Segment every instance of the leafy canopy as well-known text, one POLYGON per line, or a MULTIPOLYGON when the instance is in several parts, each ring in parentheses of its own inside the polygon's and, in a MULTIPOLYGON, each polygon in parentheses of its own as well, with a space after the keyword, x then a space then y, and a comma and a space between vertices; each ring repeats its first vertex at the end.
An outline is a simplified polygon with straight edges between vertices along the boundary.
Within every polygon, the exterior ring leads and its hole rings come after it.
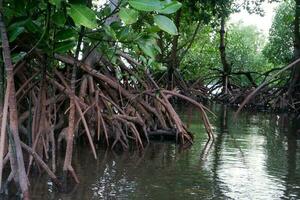
POLYGON ((159 31, 163 31, 167 34, 175 35, 179 33, 173 21, 171 16, 182 7, 181 3, 175 0, 170 1, 152 0, 139 0, 119 1, 119 4, 115 10, 111 10, 109 4, 99 6, 96 1, 74 0, 51 0, 47 1, 23 0, 7 0, 4 6, 4 14, 9 33, 9 39, 13 47, 20 47, 13 52, 20 57, 15 60, 21 59, 21 52, 28 52, 35 44, 41 50, 50 55, 54 53, 72 53, 76 47, 76 41, 80 34, 83 34, 85 45, 89 45, 98 43, 95 48, 111 57, 117 49, 131 52, 138 58, 144 61, 153 60, 160 49, 156 43, 159 31), (117 17, 112 23, 107 23, 107 20, 112 17, 117 17), (80 33, 81 27, 85 27, 85 31, 80 33))
POLYGON ((293 31, 294 29, 293 25, 294 15, 294 8, 295 4, 293 0, 289 0, 281 3, 277 9, 272 24, 269 35, 269 40, 266 46, 263 51, 265 56, 273 63, 276 65, 284 65, 290 62, 293 58, 293 41, 294 35, 293 31))

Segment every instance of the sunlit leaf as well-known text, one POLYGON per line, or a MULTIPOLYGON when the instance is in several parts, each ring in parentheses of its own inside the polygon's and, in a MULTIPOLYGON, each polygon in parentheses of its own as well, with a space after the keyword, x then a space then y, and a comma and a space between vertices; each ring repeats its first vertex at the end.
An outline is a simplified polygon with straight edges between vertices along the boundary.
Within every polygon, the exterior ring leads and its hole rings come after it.
POLYGON ((69 14, 74 21, 76 25, 81 25, 92 29, 97 27, 96 19, 96 15, 95 14, 91 9, 84 5, 80 4, 71 4, 70 11, 69 9, 69 14))
POLYGON ((155 11, 159 10, 163 8, 163 5, 161 1, 157 0, 129 0, 128 3, 134 8, 138 10, 145 11, 155 11))
POLYGON ((178 33, 177 27, 176 26, 173 21, 169 18, 165 16, 161 15, 158 15, 154 16, 154 21, 157 26, 162 30, 172 35, 177 35, 178 33))
POLYGON ((155 59, 155 57, 157 53, 157 51, 160 51, 157 48, 156 40, 154 38, 150 38, 152 39, 140 40, 138 43, 138 44, 140 48, 145 54, 153 59, 155 59))
POLYGON ((120 9, 119 15, 122 21, 126 24, 132 24, 136 22, 137 22, 138 18, 138 12, 135 10, 130 9, 126 8, 121 8, 121 11, 120 9))
POLYGON ((165 14, 170 14, 174 13, 179 10, 182 6, 183 5, 179 2, 176 1, 172 2, 165 4, 163 8, 157 11, 160 13, 165 14))
POLYGON ((61 0, 49 0, 49 3, 58 7, 60 6, 61 2, 61 0))

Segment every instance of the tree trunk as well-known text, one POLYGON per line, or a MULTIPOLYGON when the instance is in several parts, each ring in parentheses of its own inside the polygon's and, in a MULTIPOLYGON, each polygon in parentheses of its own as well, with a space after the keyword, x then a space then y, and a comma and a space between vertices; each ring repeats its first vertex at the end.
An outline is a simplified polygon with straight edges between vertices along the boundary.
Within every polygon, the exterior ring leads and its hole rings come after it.
POLYGON ((4 83, 5 79, 4 70, 4 65, 0 64, 0 121, 1 119, 1 113, 3 108, 4 98, 4 88, 5 84, 4 86, 5 82, 4 83))
POLYGON ((180 22, 181 14, 181 8, 176 14, 175 20, 175 24, 178 30, 178 35, 173 36, 172 43, 172 47, 170 56, 170 60, 168 70, 168 89, 172 90, 174 87, 175 74, 174 73, 177 68, 178 68, 179 64, 178 53, 177 55, 179 37, 180 22))
MULTIPOLYGON (((8 110, 9 100, 8 98, 9 94, 9 90, 7 90, 5 95, 5 99, 4 104, 2 109, 1 107, 1 113, 0 111, 1 116, 0 117, 1 122, 0 143, 0 192, 2 189, 2 180, 4 161, 4 152, 6 144, 6 130, 8 115, 8 110)), ((8 87, 9 88, 10 88, 9 84, 8 87)))
POLYGON ((14 79, 13 66, 11 58, 10 49, 5 25, 3 21, 3 17, 2 12, 3 14, 2 0, 0 3, 0 26, 2 42, 3 53, 3 57, 4 63, 6 70, 8 86, 7 88, 9 96, 8 95, 9 103, 9 132, 12 134, 13 142, 15 144, 10 143, 10 147, 14 144, 16 155, 14 156, 12 152, 10 152, 11 158, 11 164, 12 172, 16 169, 15 181, 18 181, 23 195, 23 199, 29 199, 28 183, 28 179, 25 170, 23 155, 20 142, 18 126, 18 119, 16 99, 15 90, 14 79))
MULTIPOLYGON (((4 66, 1 62, 0 67, 0 131, 1 129, 0 136, 0 190, 1 192, 2 183, 2 179, 3 161, 5 145, 5 139, 6 141, 5 135, 6 137, 5 132, 6 127, 3 127, 4 129, 2 130, 2 126, 6 126, 7 121, 2 122, 3 115, 4 111, 3 112, 4 104, 4 66)), ((6 111, 7 113, 7 109, 6 107, 6 111)))
MULTIPOLYGON (((296 6, 295 4, 295 9, 294 28, 294 60, 297 60, 300 56, 300 33, 299 29, 300 11, 300 0, 295 0, 296 6)), ((292 97, 292 99, 296 98, 296 93, 300 91, 300 63, 299 63, 294 66, 294 67, 291 74, 291 80, 288 91, 288 96, 291 97, 292 97)))
POLYGON ((225 36, 226 32, 225 30, 225 26, 226 20, 225 22, 225 17, 222 16, 221 19, 220 36, 220 44, 219 48, 221 60, 222 66, 223 64, 223 75, 222 77, 223 89, 222 93, 227 95, 230 89, 229 78, 229 76, 231 72, 231 67, 227 60, 226 55, 226 47, 225 36))

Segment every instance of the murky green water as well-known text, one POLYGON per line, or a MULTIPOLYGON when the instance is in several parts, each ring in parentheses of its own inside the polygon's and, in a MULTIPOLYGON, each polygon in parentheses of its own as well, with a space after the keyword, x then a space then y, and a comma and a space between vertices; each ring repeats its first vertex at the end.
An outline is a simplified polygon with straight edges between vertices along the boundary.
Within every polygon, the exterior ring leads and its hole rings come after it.
POLYGON ((195 135, 194 145, 189 150, 181 151, 172 143, 153 142, 142 153, 136 152, 117 154, 110 151, 98 150, 99 158, 96 162, 88 149, 77 149, 74 158, 74 166, 80 177, 81 183, 67 194, 58 193, 53 187, 51 182, 46 180, 44 176, 31 179, 31 194, 33 199, 60 199, 69 200, 98 199, 238 199, 252 199, 256 200, 281 199, 300 199, 300 141, 297 137, 297 124, 300 128, 300 120, 294 122, 288 115, 276 116, 278 115, 242 113, 236 123, 233 119, 233 112, 223 107, 213 108, 217 116, 212 121, 217 138, 214 144, 206 144, 206 137, 199 116, 194 108, 189 108, 181 113, 195 135))

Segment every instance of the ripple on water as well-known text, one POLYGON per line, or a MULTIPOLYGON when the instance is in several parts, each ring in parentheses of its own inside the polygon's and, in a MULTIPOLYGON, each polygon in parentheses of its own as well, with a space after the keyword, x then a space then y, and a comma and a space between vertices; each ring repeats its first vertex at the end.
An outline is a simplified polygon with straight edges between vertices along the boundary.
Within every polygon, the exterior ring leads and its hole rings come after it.
POLYGON ((68 194, 61 194, 54 189, 52 184, 39 184, 47 181, 47 176, 37 181, 31 181, 31 188, 34 199, 62 199, 66 200, 99 199, 212 199, 256 200, 300 199, 300 142, 289 138, 287 134, 295 132, 290 126, 280 127, 281 120, 271 115, 242 113, 239 117, 238 123, 234 121, 232 111, 228 110, 227 126, 222 126, 224 110, 218 109, 214 111, 218 116, 216 120, 212 121, 217 138, 211 148, 203 149, 206 143, 205 132, 202 125, 199 121, 200 117, 197 112, 193 112, 190 126, 195 135, 195 140, 192 149, 181 151, 172 143, 153 142, 142 153, 128 152, 117 154, 111 152, 99 151, 99 161, 94 161, 91 153, 83 149, 77 149, 77 155, 74 159, 74 166, 81 179, 80 185, 68 194))

